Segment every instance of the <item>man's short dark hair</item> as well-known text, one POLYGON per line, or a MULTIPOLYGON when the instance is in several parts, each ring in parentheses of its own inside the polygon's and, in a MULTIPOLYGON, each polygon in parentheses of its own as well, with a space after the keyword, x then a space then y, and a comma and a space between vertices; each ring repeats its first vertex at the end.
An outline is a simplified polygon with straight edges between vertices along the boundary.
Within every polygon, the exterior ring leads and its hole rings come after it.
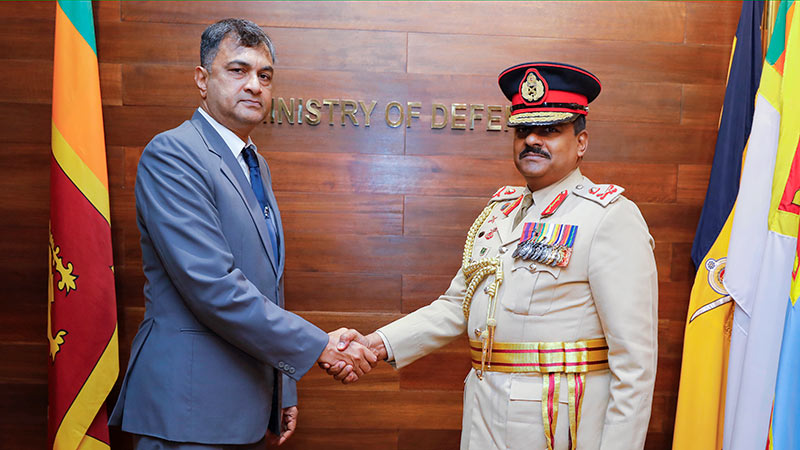
POLYGON ((573 121, 574 133, 576 135, 577 135, 586 128, 586 118, 584 115, 580 115, 573 121))
POLYGON ((201 38, 200 57, 200 64, 210 72, 212 63, 218 51, 219 44, 229 33, 234 32, 238 40, 239 46, 252 47, 257 47, 262 44, 266 45, 268 49, 273 62, 276 62, 275 50, 272 41, 267 35, 257 24, 245 19, 228 18, 215 23, 206 28, 202 34, 201 38))

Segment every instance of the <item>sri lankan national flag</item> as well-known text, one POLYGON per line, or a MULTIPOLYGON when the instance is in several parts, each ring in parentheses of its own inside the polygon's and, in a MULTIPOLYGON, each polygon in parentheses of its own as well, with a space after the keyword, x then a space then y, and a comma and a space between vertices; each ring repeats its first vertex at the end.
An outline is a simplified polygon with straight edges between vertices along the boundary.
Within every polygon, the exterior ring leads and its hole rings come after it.
POLYGON ((98 68, 91 1, 58 1, 56 10, 52 126, 51 191, 49 258, 50 265, 48 310, 49 372, 48 448, 63 450, 109 448, 105 401, 118 375, 117 327, 110 225, 108 185, 98 68))

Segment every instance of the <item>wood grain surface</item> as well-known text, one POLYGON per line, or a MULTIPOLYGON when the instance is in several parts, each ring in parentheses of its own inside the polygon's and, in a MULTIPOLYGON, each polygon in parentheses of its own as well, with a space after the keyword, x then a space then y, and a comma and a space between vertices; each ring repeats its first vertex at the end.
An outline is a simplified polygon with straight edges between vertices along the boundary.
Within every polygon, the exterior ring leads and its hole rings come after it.
MULTIPOLYGON (((447 2, 94 2, 108 160, 118 304, 121 371, 125 369, 132 339, 144 314, 143 277, 133 190, 141 148, 156 134, 187 120, 199 103, 192 75, 199 58, 199 35, 208 24, 225 17, 247 17, 265 28, 277 45, 274 97, 289 105, 300 99, 333 100, 337 105, 322 112, 320 125, 288 123, 285 116, 258 126, 251 136, 269 162, 286 232, 286 306, 327 330, 349 325, 367 332, 427 304, 445 291, 458 268, 466 230, 497 187, 523 183, 511 160, 511 132, 487 131, 490 104, 504 108, 507 102, 496 86, 496 76, 505 66, 536 59, 562 61, 588 68, 603 81, 603 93, 591 107, 588 123, 590 143, 582 171, 596 182, 620 184, 640 208, 655 239, 659 279, 659 362, 647 450, 671 449, 685 318, 694 270, 688 257, 708 182, 732 38, 738 18, 740 2, 464 2, 457 5, 447 2), (467 129, 430 128, 434 103, 449 109, 454 104, 472 105, 479 116, 467 129), (391 102, 419 102, 419 116, 393 129, 385 123, 385 107, 391 102), (341 111, 344 104, 358 106, 354 121, 341 111), (376 102, 367 127, 363 107, 376 102)), ((0 316, 0 448, 11 450, 45 448, 47 397, 46 299, 53 38, 55 6, 53 2, 1 2, 0 11, 0 156, 0 227, 4 236, 0 275, 4 291, 0 316)), ((464 338, 458 340, 399 372, 384 364, 355 386, 337 385, 316 368, 300 381, 300 428, 286 449, 453 449, 458 448, 463 380, 469 368, 464 338)), ((131 449, 130 435, 112 429, 113 449, 131 449)))

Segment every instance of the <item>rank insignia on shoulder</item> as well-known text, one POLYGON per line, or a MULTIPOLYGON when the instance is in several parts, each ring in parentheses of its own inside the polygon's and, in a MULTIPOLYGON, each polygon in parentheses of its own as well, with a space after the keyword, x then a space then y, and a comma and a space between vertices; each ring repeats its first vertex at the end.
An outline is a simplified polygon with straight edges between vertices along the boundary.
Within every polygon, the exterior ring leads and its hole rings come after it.
POLYGON ((612 184, 588 184, 580 184, 573 189, 573 193, 583 198, 591 200, 605 207, 616 200, 623 193, 625 189, 620 186, 612 184))
POLYGON ((494 193, 490 200, 490 203, 493 202, 515 199, 522 196, 523 187, 515 186, 503 186, 494 193))
POLYGON ((524 224, 521 238, 517 247, 513 253, 512 257, 539 262, 551 266, 566 267, 570 260, 575 239, 578 229, 577 225, 532 222, 524 224))

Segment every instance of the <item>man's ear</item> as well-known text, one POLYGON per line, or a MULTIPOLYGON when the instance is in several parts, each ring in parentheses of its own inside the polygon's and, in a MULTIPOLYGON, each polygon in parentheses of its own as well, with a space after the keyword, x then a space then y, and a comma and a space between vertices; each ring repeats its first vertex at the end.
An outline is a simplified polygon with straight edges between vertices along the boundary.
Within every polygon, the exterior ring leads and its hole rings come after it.
POLYGON ((206 100, 207 94, 207 85, 209 77, 209 72, 202 66, 199 65, 195 67, 194 76, 195 83, 200 92, 201 97, 206 100))
POLYGON ((588 143, 589 139, 587 130, 583 129, 579 134, 575 136, 578 146, 578 150, 577 154, 579 158, 583 157, 588 147, 588 143))

